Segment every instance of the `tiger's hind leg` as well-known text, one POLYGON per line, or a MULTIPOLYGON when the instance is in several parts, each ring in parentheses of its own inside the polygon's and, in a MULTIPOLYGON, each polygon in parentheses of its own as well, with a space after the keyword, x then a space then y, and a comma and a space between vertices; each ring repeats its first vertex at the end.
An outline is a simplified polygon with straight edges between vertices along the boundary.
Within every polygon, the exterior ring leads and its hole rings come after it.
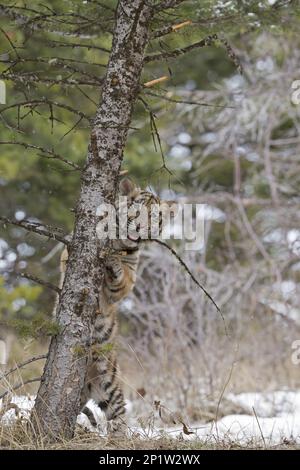
POLYGON ((97 421, 95 416, 91 409, 85 403, 91 398, 104 413, 107 423, 107 430, 108 434, 120 435, 125 436, 126 432, 125 411, 125 405, 123 393, 117 377, 118 369, 114 354, 110 354, 103 357, 97 357, 97 360, 92 363, 88 371, 88 375, 82 398, 82 411, 88 418, 92 426, 97 428, 97 421))
MULTIPOLYGON (((99 401, 97 403, 100 408, 105 414, 107 422, 107 430, 108 434, 111 434, 125 437, 127 428, 125 418, 125 404, 123 392, 118 380, 114 374, 108 373, 103 384, 99 397, 99 401)), ((116 362, 113 368, 117 369, 116 362)))
MULTIPOLYGON (((82 396, 82 404, 84 405, 89 399, 93 399, 106 416, 108 433, 125 435, 126 430, 125 417, 125 405, 123 393, 119 383, 118 374, 118 368, 117 364, 114 344, 117 326, 115 309, 111 306, 104 310, 107 313, 98 313, 94 326, 94 332, 85 387, 82 396)), ((95 417, 90 414, 91 410, 85 406, 82 411, 87 415, 91 422, 95 427, 95 417)))

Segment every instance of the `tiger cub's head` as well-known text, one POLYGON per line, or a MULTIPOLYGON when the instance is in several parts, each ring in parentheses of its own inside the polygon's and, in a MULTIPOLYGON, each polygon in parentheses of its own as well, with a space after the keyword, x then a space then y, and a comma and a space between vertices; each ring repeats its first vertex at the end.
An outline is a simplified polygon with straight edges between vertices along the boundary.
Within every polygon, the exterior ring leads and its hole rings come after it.
POLYGON ((124 248, 132 249, 137 248, 139 243, 144 240, 158 238, 161 233, 164 220, 172 214, 175 216, 177 211, 175 202, 162 200, 150 191, 144 190, 135 185, 131 179, 127 178, 123 178, 120 182, 119 187, 119 198, 116 202, 118 217, 118 226, 124 227, 125 221, 127 232, 126 237, 122 236, 120 241, 124 248), (125 211, 127 214, 126 221, 124 215, 125 211))

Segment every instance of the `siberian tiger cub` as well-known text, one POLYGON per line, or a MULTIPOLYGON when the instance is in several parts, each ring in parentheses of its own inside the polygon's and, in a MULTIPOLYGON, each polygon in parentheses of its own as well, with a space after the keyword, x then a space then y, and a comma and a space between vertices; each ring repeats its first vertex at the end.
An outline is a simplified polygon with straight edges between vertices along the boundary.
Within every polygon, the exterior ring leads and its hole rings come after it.
MULTIPOLYGON (((128 235, 127 239, 111 240, 111 252, 106 262, 103 285, 99 293, 99 307, 94 326, 87 376, 81 399, 82 407, 82 412, 86 414, 93 426, 97 425, 93 412, 85 404, 89 399, 93 399, 106 416, 108 427, 108 432, 116 433, 123 433, 125 429, 125 408, 123 392, 120 383, 115 347, 115 339, 117 332, 117 303, 129 294, 135 285, 139 256, 141 237, 135 232, 134 236, 128 235)), ((134 206, 137 211, 145 207, 149 218, 151 217, 151 206, 159 204, 161 210, 174 205, 173 201, 162 201, 151 192, 142 190, 134 185, 132 181, 127 178, 120 181, 119 194, 127 197, 128 210, 134 206)), ((61 278, 60 287, 62 287, 68 256, 67 248, 61 255, 61 278)), ((159 211, 159 233, 161 230, 163 212, 159 211)), ((134 216, 128 215, 128 229, 134 221, 134 216)))

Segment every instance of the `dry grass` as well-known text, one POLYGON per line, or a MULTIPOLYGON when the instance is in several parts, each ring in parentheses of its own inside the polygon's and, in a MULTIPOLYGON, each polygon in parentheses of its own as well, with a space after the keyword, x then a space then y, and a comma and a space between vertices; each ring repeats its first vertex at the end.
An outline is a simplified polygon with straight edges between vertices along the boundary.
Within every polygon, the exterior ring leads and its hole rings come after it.
MULTIPOLYGON (((12 342, 8 364, 2 372, 4 372, 14 367, 18 364, 32 357, 47 353, 47 340, 44 345, 37 341, 30 340, 26 340, 14 337, 12 342)), ((13 386, 19 383, 25 382, 34 377, 41 377, 45 360, 40 360, 35 362, 34 362, 21 369, 17 370, 6 379, 0 380, 0 395, 7 390, 12 390, 13 386)), ((38 388, 38 383, 33 383, 20 388, 17 393, 21 395, 35 395, 38 388)))
MULTIPOLYGON (((216 333, 213 325, 208 328, 201 344, 182 349, 179 342, 174 342, 172 331, 157 339, 156 348, 139 349, 138 336, 135 342, 124 335, 120 342, 121 381, 127 398, 132 402, 133 409, 129 416, 141 428, 148 429, 149 417, 154 415, 153 404, 155 399, 174 414, 180 414, 187 425, 197 422, 207 423, 231 414, 248 414, 248 412, 225 397, 230 393, 270 391, 284 389, 295 390, 299 388, 299 368, 292 364, 290 357, 290 336, 292 332, 285 330, 283 335, 280 323, 268 324, 268 335, 249 321, 244 329, 248 333, 239 339, 240 346, 237 353, 231 338, 227 338, 216 333), (220 395, 222 399, 218 408, 220 395), (225 383, 226 388, 222 397, 225 383), (274 354, 275 344, 277 348, 274 354)), ((154 439, 149 437, 152 433, 143 432, 143 435, 121 440, 114 440, 100 437, 93 433, 88 433, 78 429, 74 438, 69 441, 62 440, 51 445, 38 436, 30 436, 24 424, 20 421, 11 427, 0 426, 0 449, 154 449, 220 449, 263 448, 263 443, 253 440, 242 446, 230 439, 214 441, 205 441, 198 439, 172 438, 166 433, 154 439)), ((32 356, 45 353, 47 348, 47 344, 17 340, 13 342, 8 368, 32 356)), ((10 375, 9 382, 0 384, 0 394, 17 383, 41 375, 44 361, 37 361, 10 375)), ((31 384, 19 389, 17 393, 23 395, 36 393, 38 384, 31 384)), ((293 442, 287 441, 272 448, 294 449, 298 447, 293 442)), ((160 428, 163 423, 156 418, 155 429, 160 428)))
MULTIPOLYGON (((229 439, 212 442, 207 442, 199 439, 189 440, 187 441, 180 437, 175 439, 166 435, 155 439, 145 438, 136 435, 130 438, 125 439, 121 438, 115 439, 96 436, 97 434, 84 431, 78 427, 75 434, 74 438, 70 440, 59 440, 54 443, 50 443, 38 436, 34 436, 29 432, 25 422, 18 421, 14 426, 0 426, 0 450, 85 450, 230 450, 253 449, 259 449, 263 450, 264 446, 260 443, 255 441, 250 441, 246 444, 242 445, 229 439)), ((300 446, 292 442, 284 441, 280 444, 269 447, 272 449, 278 449, 293 450, 300 449, 300 446)))
MULTIPOLYGON (((278 390, 282 388, 299 389, 299 369, 287 358, 286 362, 273 363, 273 367, 266 368, 263 358, 254 364, 251 358, 244 357, 235 363, 230 378, 218 408, 218 403, 234 360, 234 354, 221 356, 212 343, 208 345, 204 344, 204 349, 214 349, 207 355, 212 362, 208 364, 200 360, 197 354, 193 357, 186 358, 184 354, 173 355, 172 362, 166 353, 167 359, 161 357, 159 369, 157 368, 158 358, 141 358, 140 364, 133 352, 129 350, 129 354, 120 349, 121 363, 121 371, 120 380, 125 391, 126 397, 131 401, 133 408, 132 414, 142 427, 149 422, 149 417, 154 411, 153 404, 155 400, 160 402, 165 408, 175 414, 180 415, 187 424, 198 422, 207 423, 231 414, 248 414, 246 410, 226 398, 229 393, 254 392, 278 390)), ((6 390, 12 390, 14 385, 31 378, 40 376, 42 372, 44 361, 40 360, 29 365, 24 368, 13 373, 8 380, 0 382, 0 395, 6 390)), ((45 353, 47 345, 42 345, 36 342, 28 344, 24 351, 24 343, 15 340, 7 369, 24 360, 34 355, 45 353)), ((20 395, 35 395, 39 383, 34 383, 20 388, 16 393, 20 395)), ((162 422, 156 421, 155 425, 161 426, 162 422)))

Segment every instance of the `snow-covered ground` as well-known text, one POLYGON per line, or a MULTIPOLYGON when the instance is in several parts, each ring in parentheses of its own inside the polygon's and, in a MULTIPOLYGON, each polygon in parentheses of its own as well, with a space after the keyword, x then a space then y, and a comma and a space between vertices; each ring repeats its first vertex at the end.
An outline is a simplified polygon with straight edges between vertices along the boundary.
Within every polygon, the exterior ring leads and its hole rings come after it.
MULTIPOLYGON (((130 418, 132 404, 128 403, 127 408, 129 419, 132 423, 130 427, 131 432, 151 438, 159 437, 167 433, 169 437, 177 437, 182 436, 187 439, 198 439, 213 443, 220 441, 239 443, 243 445, 250 443, 269 446, 279 444, 283 442, 296 443, 300 444, 300 391, 277 391, 265 393, 244 393, 236 395, 232 394, 225 397, 238 407, 245 410, 245 414, 234 414, 228 415, 214 422, 204 424, 195 423, 189 428, 190 434, 183 433, 183 426, 168 427, 158 426, 145 430, 138 426, 130 418)), ((2 417, 1 423, 7 425, 12 424, 17 417, 27 418, 34 403, 34 397, 16 396, 12 398, 11 407, 2 417)), ((88 402, 90 407, 96 415, 101 428, 105 429, 103 413, 95 408, 92 402, 88 402)), ((85 415, 81 414, 78 418, 78 423, 88 427, 85 415)))

